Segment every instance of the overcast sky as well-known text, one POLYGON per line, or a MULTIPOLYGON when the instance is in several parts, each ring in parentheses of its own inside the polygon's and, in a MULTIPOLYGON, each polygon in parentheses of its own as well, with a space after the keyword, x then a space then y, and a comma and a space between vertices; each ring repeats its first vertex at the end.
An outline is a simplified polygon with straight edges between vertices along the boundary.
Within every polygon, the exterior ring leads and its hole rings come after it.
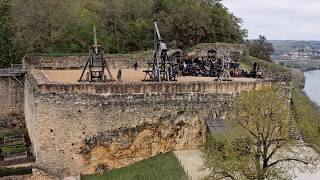
POLYGON ((243 19, 243 27, 248 29, 250 39, 259 37, 257 35, 265 35, 268 39, 277 40, 320 40, 320 0, 223 0, 223 4, 228 8, 230 12, 243 19))

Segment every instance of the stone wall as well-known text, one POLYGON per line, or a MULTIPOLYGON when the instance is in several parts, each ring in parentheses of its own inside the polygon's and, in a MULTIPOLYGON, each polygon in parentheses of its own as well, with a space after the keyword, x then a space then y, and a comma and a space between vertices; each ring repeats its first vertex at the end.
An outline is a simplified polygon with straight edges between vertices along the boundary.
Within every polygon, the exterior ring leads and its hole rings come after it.
MULTIPOLYGON (((88 57, 87 58, 86 54, 81 55, 61 56, 34 54, 27 54, 23 59, 23 64, 28 70, 33 69, 78 69, 84 67, 88 57)), ((104 55, 111 69, 112 68, 133 68, 134 63, 138 61, 139 67, 146 66, 147 62, 152 56, 152 51, 148 51, 135 54, 123 54, 119 55, 115 54, 110 54, 104 55)))
POLYGON ((27 124, 33 147, 34 152, 37 158, 36 165, 46 169, 53 174, 66 175, 84 173, 94 173, 97 167, 106 167, 110 169, 119 168, 160 153, 175 150, 196 149, 202 146, 205 140, 207 131, 205 120, 224 119, 230 105, 237 94, 242 91, 247 91, 272 85, 272 82, 265 82, 243 83, 237 82, 225 83, 221 82, 187 83, 160 83, 114 84, 83 84, 79 85, 53 84, 46 84, 40 72, 33 72, 27 77, 25 92, 25 111, 27 124))
POLYGON ((24 127, 24 117, 23 113, 24 103, 24 89, 23 91, 24 85, 23 86, 24 81, 24 77, 17 77, 17 80, 12 77, 1 77, 0 80, 0 128, 5 128, 20 127, 24 127))
MULTIPOLYGON (((24 66, 28 69, 76 69, 83 68, 86 62, 87 58, 87 54, 71 55, 66 55, 62 56, 54 55, 28 54, 24 57, 23 62, 24 66)), ((236 60, 241 60, 245 59, 248 55, 248 51, 244 45, 221 43, 220 45, 213 43, 209 43, 205 44, 200 44, 189 49, 183 52, 184 51, 178 50, 186 56, 190 55, 195 56, 207 56, 207 50, 213 48, 218 50, 219 54, 227 55, 231 57, 236 60)), ((133 68, 133 64, 137 61, 140 67, 147 67, 147 63, 152 57, 154 51, 146 51, 144 52, 129 54, 106 54, 105 57, 111 68, 133 68)), ((171 52, 169 50, 169 55, 171 52)))

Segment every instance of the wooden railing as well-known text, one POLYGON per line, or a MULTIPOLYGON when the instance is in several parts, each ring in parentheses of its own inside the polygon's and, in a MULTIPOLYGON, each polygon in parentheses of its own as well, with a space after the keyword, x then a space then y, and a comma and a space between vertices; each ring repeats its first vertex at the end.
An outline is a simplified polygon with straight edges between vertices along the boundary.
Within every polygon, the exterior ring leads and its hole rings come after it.
POLYGON ((0 77, 13 76, 18 76, 22 75, 26 73, 26 69, 21 65, 23 64, 11 64, 11 67, 9 68, 0 69, 0 77))

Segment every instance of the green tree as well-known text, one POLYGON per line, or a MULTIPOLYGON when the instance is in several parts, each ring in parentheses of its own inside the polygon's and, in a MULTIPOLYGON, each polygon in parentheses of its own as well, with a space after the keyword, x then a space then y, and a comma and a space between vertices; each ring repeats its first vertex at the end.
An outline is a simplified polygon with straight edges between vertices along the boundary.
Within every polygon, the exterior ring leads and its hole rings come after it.
POLYGON ((280 152, 285 149, 289 149, 292 145, 289 137, 288 118, 289 108, 287 104, 287 100, 281 95, 280 89, 272 88, 264 88, 264 89, 246 93, 237 98, 231 109, 230 113, 226 121, 226 131, 212 135, 208 140, 204 149, 206 162, 206 165, 212 169, 211 177, 215 179, 227 178, 236 179, 255 179, 259 180, 270 179, 281 179, 286 175, 283 169, 278 166, 280 163, 292 161, 307 164, 312 162, 311 157, 301 158, 296 155, 293 157, 280 152))
POLYGON ((11 13, 11 7, 10 0, 1 0, 0 3, 0 67, 2 68, 7 67, 12 63, 17 63, 18 55, 18 53, 15 44, 14 39, 15 33, 14 35, 13 23, 11 13))
POLYGON ((246 43, 249 50, 249 54, 254 57, 264 60, 269 61, 271 61, 271 55, 273 55, 274 51, 273 45, 266 40, 268 39, 264 36, 260 35, 258 40, 247 41, 247 43, 246 43))
MULTIPOLYGON (((63 51, 78 51, 89 46, 88 39, 88 35, 84 36, 82 32, 88 32, 88 27, 84 26, 88 21, 93 22, 92 14, 84 8, 82 8, 85 4, 78 0, 73 1, 47 0, 40 1, 24 0, 14 0, 14 18, 17 31, 17 36, 21 41, 21 42, 27 46, 29 52, 44 53, 49 53, 63 51), (80 48, 75 48, 75 45, 80 46, 80 48)), ((91 23, 90 32, 92 31, 92 25, 91 23)))
POLYGON ((124 53, 149 49, 153 48, 152 42, 154 38, 153 25, 153 19, 159 20, 159 26, 164 39, 169 44, 175 44, 180 48, 187 48, 199 43, 216 42, 242 43, 246 33, 241 27, 241 20, 228 12, 228 10, 222 5, 220 0, 113 0, 76 0, 72 1, 50 0, 13 0, 15 6, 13 12, 15 23, 17 39, 24 44, 29 52, 47 53, 60 52, 87 52, 87 47, 92 44, 92 26, 96 25, 98 33, 98 42, 110 53, 124 53))

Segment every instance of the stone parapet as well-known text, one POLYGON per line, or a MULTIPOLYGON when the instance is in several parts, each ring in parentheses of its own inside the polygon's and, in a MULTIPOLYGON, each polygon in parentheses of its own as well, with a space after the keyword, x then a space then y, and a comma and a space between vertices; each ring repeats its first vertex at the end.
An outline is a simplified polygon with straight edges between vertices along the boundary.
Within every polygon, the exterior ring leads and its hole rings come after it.
POLYGON ((167 93, 234 93, 238 93, 244 91, 248 91, 252 90, 257 89, 264 86, 270 86, 274 84, 280 84, 275 82, 266 80, 259 80, 252 82, 228 82, 212 81, 206 82, 202 81, 198 82, 151 82, 119 83, 115 82, 103 83, 77 83, 73 84, 61 83, 50 82, 48 78, 40 70, 36 70, 31 72, 31 77, 36 84, 38 88, 41 92, 50 93, 59 93, 92 94, 101 94, 105 95, 116 94, 130 94, 167 93))
MULTIPOLYGON (((80 69, 84 67, 86 63, 88 56, 85 54, 78 55, 60 56, 49 55, 33 54, 27 54, 23 59, 23 64, 28 70, 33 69, 80 69)), ((114 55, 110 54, 106 54, 105 57, 111 69, 124 68, 133 68, 134 63, 137 62, 141 68, 142 67, 146 66, 148 61, 152 56, 152 51, 141 52, 143 53, 129 54, 123 54, 119 55, 115 54, 114 55)))

